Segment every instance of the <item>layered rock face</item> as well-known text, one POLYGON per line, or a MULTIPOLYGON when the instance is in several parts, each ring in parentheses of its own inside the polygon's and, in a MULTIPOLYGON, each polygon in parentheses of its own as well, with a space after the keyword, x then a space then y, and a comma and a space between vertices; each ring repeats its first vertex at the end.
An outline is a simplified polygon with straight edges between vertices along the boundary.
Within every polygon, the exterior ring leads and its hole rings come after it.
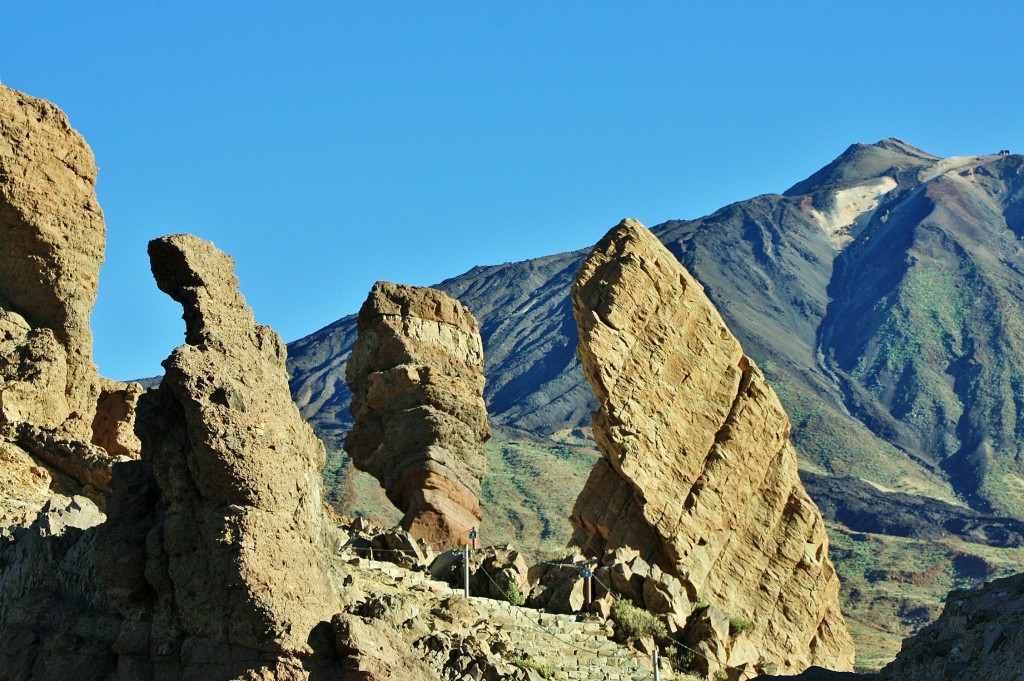
POLYGON ((6 346, 0 366, 0 421, 28 421, 45 428, 61 427, 65 434, 89 441, 98 390, 96 370, 92 361, 92 339, 89 321, 96 296, 105 243, 105 225, 94 191, 97 171, 91 151, 60 110, 50 103, 0 86, 0 243, 0 345, 6 346))
POLYGON ((491 436, 484 402, 483 349, 477 322, 468 309, 439 290, 377 282, 359 313, 359 335, 346 368, 346 379, 353 392, 350 409, 356 422, 344 445, 356 467, 370 473, 380 481, 390 500, 405 514, 401 523, 414 537, 445 546, 462 545, 469 530, 482 520, 479 497, 486 466, 483 444, 491 436))
POLYGON ((603 452, 572 512, 573 543, 595 557, 625 546, 637 550, 647 562, 678 578, 694 600, 712 604, 726 615, 752 623, 744 653, 729 666, 745 664, 758 670, 798 671, 814 664, 839 669, 852 669, 853 645, 839 610, 839 582, 828 556, 828 542, 822 517, 800 483, 788 419, 777 398, 694 279, 649 231, 637 222, 626 219, 599 242, 578 272, 572 296, 580 337, 578 352, 600 406, 593 416, 594 436, 603 452))
POLYGON ((308 678, 334 655, 329 620, 338 609, 336 594, 327 576, 320 474, 325 451, 291 401, 285 370, 285 347, 275 331, 256 323, 239 290, 232 260, 209 243, 187 234, 151 241, 149 251, 158 287, 183 305, 187 340, 164 363, 166 373, 162 384, 139 400, 137 429, 142 439, 142 461, 118 466, 108 521, 100 530, 103 548, 97 557, 113 603, 124 619, 117 646, 120 678, 308 678))

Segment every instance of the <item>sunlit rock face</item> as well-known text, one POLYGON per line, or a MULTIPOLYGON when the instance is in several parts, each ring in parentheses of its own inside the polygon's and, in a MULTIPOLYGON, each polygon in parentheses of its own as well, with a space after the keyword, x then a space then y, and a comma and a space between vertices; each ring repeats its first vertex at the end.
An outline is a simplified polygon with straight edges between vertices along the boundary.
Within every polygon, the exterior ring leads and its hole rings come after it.
POLYGON ((61 428, 63 433, 88 442, 98 394, 98 377, 92 359, 90 317, 97 296, 99 271, 104 258, 105 224, 94 192, 97 170, 91 150, 56 106, 0 85, 0 244, 0 349, 4 350, 0 366, 0 422, 27 421, 45 428, 61 428))
POLYGON ((239 678, 304 679, 323 647, 333 648, 327 623, 338 609, 337 596, 328 579, 320 476, 325 449, 299 415, 288 390, 284 344, 271 328, 257 324, 238 288, 233 261, 210 243, 189 235, 175 235, 151 241, 149 251, 157 286, 183 306, 187 340, 163 362, 166 372, 160 387, 139 399, 138 429, 142 442, 142 460, 117 467, 108 523, 101 530, 100 570, 110 590, 111 601, 124 619, 117 648, 121 678, 239 678))
POLYGON ((602 454, 572 512, 573 543, 594 557, 627 546, 681 581, 694 600, 712 604, 727 615, 753 624, 731 665, 796 672, 813 664, 839 669, 853 668, 853 645, 838 607, 839 582, 830 559, 823 518, 800 484, 788 417, 760 371, 747 356, 695 279, 647 229, 633 220, 624 220, 599 242, 578 272, 571 296, 581 341, 577 350, 600 407, 593 414, 593 430, 602 454))
POLYGON ((351 411, 356 422, 344 445, 357 467, 377 477, 390 499, 403 513, 402 526, 416 537, 448 547, 465 543, 470 530, 481 523, 480 492, 487 465, 483 445, 491 437, 484 400, 483 349, 477 321, 464 305, 435 289, 377 282, 359 313, 359 334, 346 369, 346 379, 353 392, 351 411))

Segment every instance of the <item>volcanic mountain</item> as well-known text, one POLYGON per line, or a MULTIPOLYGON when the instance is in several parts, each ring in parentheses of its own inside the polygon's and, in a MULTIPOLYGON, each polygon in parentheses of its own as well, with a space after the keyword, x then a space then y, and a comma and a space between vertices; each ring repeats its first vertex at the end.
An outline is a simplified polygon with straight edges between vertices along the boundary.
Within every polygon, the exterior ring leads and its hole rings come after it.
MULTIPOLYGON (((1024 348, 1024 156, 1004 154, 939 158, 893 138, 873 144, 854 144, 828 165, 784 192, 737 202, 696 220, 670 220, 651 229, 700 282, 750 356, 758 362, 787 409, 810 493, 831 513, 834 556, 847 588, 846 599, 872 621, 880 609, 902 623, 887 645, 937 614, 940 599, 947 589, 1002 572, 1003 565, 1019 561, 1020 520, 1024 518, 1024 378, 1019 363, 1024 348), (919 552, 904 543, 925 540, 939 567, 917 565, 919 552), (858 503, 857 490, 872 490, 873 504, 858 503), (885 541, 885 551, 859 542, 885 541), (898 566, 879 563, 888 552, 898 566), (908 520, 892 531, 892 517, 908 520)), ((491 465, 492 476, 527 465, 532 480, 515 488, 527 510, 536 511, 548 485, 536 481, 570 475, 566 467, 587 445, 593 399, 575 354, 577 339, 569 297, 572 278, 588 251, 578 251, 473 269, 436 286, 465 304, 480 321, 486 361, 486 400, 495 437, 493 454, 509 465, 491 465)), ((356 332, 354 314, 288 346, 291 388, 302 412, 333 452, 335 498, 354 496, 340 445, 351 423, 344 369, 356 332)), ((556 534, 568 509, 543 524, 543 534, 556 534)), ((530 522, 514 519, 511 525, 522 545, 530 522)), ((608 225, 595 225, 595 238, 621 217, 610 216, 608 225)), ((584 479, 569 480, 573 498, 584 479)))

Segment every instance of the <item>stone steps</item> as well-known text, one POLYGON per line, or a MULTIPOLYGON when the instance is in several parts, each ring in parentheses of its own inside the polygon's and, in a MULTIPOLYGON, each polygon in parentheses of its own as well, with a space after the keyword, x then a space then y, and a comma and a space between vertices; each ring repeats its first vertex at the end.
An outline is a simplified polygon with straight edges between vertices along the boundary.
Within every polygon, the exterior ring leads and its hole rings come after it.
MULTIPOLYGON (((556 614, 514 605, 504 601, 471 596, 470 602, 479 614, 478 627, 489 629, 508 646, 507 659, 522 656, 551 668, 557 681, 629 681, 653 678, 650 659, 611 640, 612 628, 603 622, 588 620, 579 621, 575 615, 556 614)), ((352 563, 373 570, 395 586, 426 589, 441 597, 459 596, 463 590, 430 578, 427 573, 412 571, 388 562, 358 558, 352 563)))
POLYGON ((515 652, 552 668, 556 680, 598 681, 653 678, 649 660, 610 639, 611 629, 599 621, 580 621, 571 615, 555 614, 512 605, 501 601, 481 598, 476 600, 486 603, 483 607, 491 612, 487 623, 508 636, 515 652))

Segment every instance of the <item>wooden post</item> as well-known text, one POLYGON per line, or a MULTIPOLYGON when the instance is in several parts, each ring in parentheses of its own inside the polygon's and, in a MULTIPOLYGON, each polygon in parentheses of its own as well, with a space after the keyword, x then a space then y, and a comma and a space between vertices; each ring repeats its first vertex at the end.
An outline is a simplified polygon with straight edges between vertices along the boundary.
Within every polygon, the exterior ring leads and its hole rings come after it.
POLYGON ((464 568, 464 595, 467 599, 470 597, 469 584, 469 545, 465 543, 463 556, 464 568))
POLYGON ((472 549, 475 551, 477 548, 477 544, 478 532, 476 527, 473 527, 469 533, 469 537, 472 542, 472 549))

